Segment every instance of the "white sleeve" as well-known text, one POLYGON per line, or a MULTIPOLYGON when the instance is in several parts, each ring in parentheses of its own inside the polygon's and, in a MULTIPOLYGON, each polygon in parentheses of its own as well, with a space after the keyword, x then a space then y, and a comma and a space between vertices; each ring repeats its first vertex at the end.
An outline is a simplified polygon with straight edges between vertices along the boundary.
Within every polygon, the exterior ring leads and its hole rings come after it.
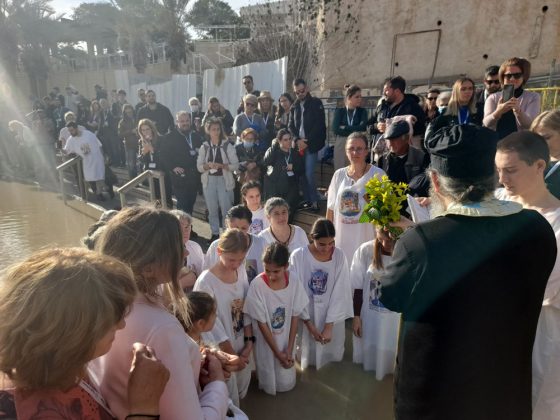
POLYGON ((244 313, 248 315, 253 319, 259 322, 263 323, 267 323, 268 313, 266 308, 266 304, 263 299, 263 296, 259 292, 257 283, 262 282, 261 277, 256 277, 253 281, 249 287, 249 290, 246 297, 244 305, 244 313))
POLYGON ((213 267, 216 263, 218 259, 217 250, 218 240, 217 240, 213 242, 212 242, 209 247, 204 257, 203 265, 202 266, 202 270, 208 270, 213 267))
MULTIPOLYGON (((363 252, 364 248, 367 249, 366 245, 364 244, 357 249, 354 254, 353 257, 350 270, 350 280, 352 289, 363 289, 364 280, 367 270, 363 263, 363 252)), ((369 243, 365 243, 368 244, 369 247, 369 243)))
POLYGON ((336 199, 338 187, 338 181, 340 170, 345 170, 343 169, 338 169, 334 174, 329 185, 327 196, 327 209, 331 210, 335 211, 334 210, 336 203, 336 199))
POLYGON ((73 137, 69 137, 66 141, 66 143, 63 149, 65 153, 69 154, 72 153, 76 153, 75 148, 75 141, 73 137))
POLYGON ((293 303, 293 309, 292 307, 293 316, 298 316, 308 320, 309 316, 307 312, 307 308, 309 303, 309 299, 306 292, 300 282, 295 282, 295 293, 293 303))
POLYGON ((336 322, 353 317, 353 303, 351 287, 349 277, 349 270, 345 255, 340 249, 335 248, 335 274, 334 279, 335 281, 328 308, 325 323, 336 322))

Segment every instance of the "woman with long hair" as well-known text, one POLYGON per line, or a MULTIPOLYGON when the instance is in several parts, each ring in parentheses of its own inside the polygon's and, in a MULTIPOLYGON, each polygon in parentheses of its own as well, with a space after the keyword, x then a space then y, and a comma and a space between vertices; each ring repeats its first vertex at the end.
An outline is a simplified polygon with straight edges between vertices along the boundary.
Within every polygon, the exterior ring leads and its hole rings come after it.
MULTIPOLYGON (((135 298, 137 290, 130 268, 114 258, 80 248, 56 248, 40 251, 7 270, 0 284, 0 369, 16 387, 12 392, 1 391, 1 411, 4 417, 24 419, 39 418, 86 418, 96 420, 114 419, 114 414, 106 401, 110 399, 112 390, 100 391, 87 364, 108 352, 116 336, 116 332, 125 326, 125 318, 135 298), (6 406, 8 401, 15 401, 15 413, 6 406)), ((123 371, 125 402, 118 418, 133 414, 157 418, 159 399, 167 381, 168 371, 153 356, 153 351, 144 346, 131 343, 126 347, 127 357, 118 368, 123 371), (136 378, 141 362, 152 364, 148 377, 136 378), (134 355, 132 374, 128 375, 134 355)))
POLYGON ((285 129, 289 128, 288 127, 290 109, 294 101, 290 93, 286 92, 281 94, 278 100, 279 105, 275 120, 275 126, 276 130, 285 129))
POLYGON ((426 139, 443 127, 454 125, 474 124, 480 126, 482 125, 483 113, 482 106, 477 105, 475 94, 475 85, 473 80, 467 77, 461 77, 455 81, 451 92, 451 96, 446 109, 443 114, 433 120, 428 126, 425 135, 426 139))
POLYGON ((85 123, 85 127, 90 131, 96 134, 99 127, 101 109, 98 100, 92 100, 90 106, 90 110, 87 121, 85 123))
POLYGON ((211 240, 212 241, 218 238, 220 233, 219 216, 219 210, 224 220, 227 212, 232 207, 234 200, 234 196, 235 180, 233 174, 239 167, 239 161, 234 146, 229 142, 220 119, 212 118, 206 121, 205 130, 208 137, 208 140, 202 144, 197 160, 197 166, 198 170, 201 174, 201 181, 206 205, 209 212, 209 221, 212 235, 211 240))
MULTIPOLYGON (((160 153, 160 136, 154 122, 148 119, 141 119, 138 123, 138 133, 140 140, 140 151, 143 169, 143 171, 150 170, 157 170, 165 173, 161 160, 160 153)), ((173 208, 171 181, 167 173, 164 178, 166 193, 166 201, 169 208, 173 208)), ((162 200, 159 184, 158 182, 154 182, 155 195, 157 199, 162 200)))
POLYGON ((514 57, 507 60, 501 64, 498 74, 502 87, 502 91, 494 93, 487 98, 484 108, 484 125, 498 132, 499 138, 503 138, 509 134, 521 130, 530 128, 532 122, 540 112, 541 97, 538 93, 528 91, 524 88, 531 74, 531 65, 529 61, 523 58, 514 57), (506 86, 512 86, 513 90, 513 96, 505 101, 503 96, 506 86))
POLYGON ((366 130, 368 117, 366 109, 361 107, 362 101, 361 88, 356 85, 350 85, 345 90, 344 107, 336 109, 333 120, 332 127, 333 131, 337 137, 334 148, 334 160, 333 158, 334 169, 336 170, 348 165, 348 160, 345 151, 345 146, 347 137, 354 132, 362 132, 366 130))
POLYGON ((125 318, 126 325, 115 338, 113 346, 107 354, 93 363, 94 370, 100 381, 101 392, 109 394, 108 402, 118 418, 124 418, 126 411, 126 387, 127 375, 126 362, 130 360, 130 348, 135 341, 142 341, 149 345, 168 368, 171 374, 168 384, 160 400, 160 418, 169 420, 182 419, 224 418, 227 410, 227 391, 220 362, 208 354, 208 375, 200 378, 206 385, 199 398, 196 385, 199 379, 194 377, 190 354, 194 346, 175 315, 184 320, 188 320, 188 310, 179 281, 179 275, 184 259, 184 248, 180 224, 176 217, 164 210, 141 207, 131 207, 123 210, 110 220, 98 243, 98 250, 119 260, 131 267, 138 291, 131 310, 125 318))

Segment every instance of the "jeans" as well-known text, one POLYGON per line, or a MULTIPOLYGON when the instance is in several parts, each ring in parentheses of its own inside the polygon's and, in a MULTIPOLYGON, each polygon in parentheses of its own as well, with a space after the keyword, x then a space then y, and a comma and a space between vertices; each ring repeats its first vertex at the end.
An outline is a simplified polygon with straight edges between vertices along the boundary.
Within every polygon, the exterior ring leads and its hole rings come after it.
POLYGON ((219 211, 221 211, 222 219, 224 221, 228 210, 233 206, 233 191, 226 191, 224 176, 208 176, 208 180, 207 185, 203 187, 203 193, 208 211, 209 211, 209 221, 212 235, 219 235, 220 229, 219 231, 220 224, 219 211))
POLYGON ((126 165, 128 172, 129 178, 132 179, 136 177, 137 175, 137 152, 138 154, 137 148, 127 148, 125 149, 126 159, 126 165))
POLYGON ((305 176, 303 180, 304 194, 304 199, 309 202, 314 203, 319 201, 319 194, 318 194, 315 182, 315 168, 317 163, 318 157, 318 153, 311 153, 306 150, 305 157, 305 176))

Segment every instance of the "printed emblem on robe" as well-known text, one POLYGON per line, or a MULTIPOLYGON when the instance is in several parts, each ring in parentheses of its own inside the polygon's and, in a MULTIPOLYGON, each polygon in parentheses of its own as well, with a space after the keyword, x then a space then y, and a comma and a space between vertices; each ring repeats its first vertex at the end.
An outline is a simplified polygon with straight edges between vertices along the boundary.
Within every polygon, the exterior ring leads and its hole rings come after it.
POLYGON ((258 273, 257 268, 257 263, 256 259, 246 259, 246 263, 245 266, 248 279, 249 283, 256 277, 258 273))
POLYGON ((308 288, 312 291, 313 295, 321 295, 325 293, 327 289, 328 272, 323 272, 325 271, 319 269, 312 272, 311 277, 308 283, 308 288))
POLYGON ((357 223, 357 217, 361 211, 359 201, 359 194, 351 189, 348 189, 341 192, 339 207, 341 217, 342 219, 342 223, 349 224, 353 224, 357 223))
POLYGON ((376 277, 372 277, 369 283, 369 308, 372 310, 377 310, 385 308, 379 299, 380 299, 381 295, 381 283, 376 277))
POLYGON ((232 323, 234 334, 236 338, 243 334, 244 323, 243 318, 243 311, 244 299, 234 299, 231 303, 231 309, 232 323))
POLYGON ((261 232, 262 231, 264 227, 264 223, 262 219, 253 219, 250 227, 249 232, 253 234, 257 234, 261 232))
MULTIPOLYGON (((282 329, 284 325, 285 321, 285 308, 283 307, 280 307, 276 308, 272 315, 272 317, 271 324, 273 329, 276 330, 282 329)), ((273 333, 278 334, 282 331, 273 331, 273 333)))

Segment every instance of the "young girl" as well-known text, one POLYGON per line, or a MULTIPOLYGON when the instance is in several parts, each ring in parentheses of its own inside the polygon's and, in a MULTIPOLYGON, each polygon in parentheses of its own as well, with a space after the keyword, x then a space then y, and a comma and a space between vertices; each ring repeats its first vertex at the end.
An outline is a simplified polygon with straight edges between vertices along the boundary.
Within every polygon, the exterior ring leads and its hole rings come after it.
POLYGON ((257 181, 249 181, 241 186, 241 194, 243 202, 249 209, 252 213, 252 221, 249 229, 249 233, 257 235, 263 230, 269 227, 269 223, 264 211, 261 199, 262 195, 261 184, 257 181))
POLYGON ((204 261, 204 253, 200 245, 194 241, 190 240, 190 236, 192 231, 192 217, 184 211, 175 209, 170 211, 180 222, 182 234, 182 241, 185 247, 184 266, 181 270, 179 280, 182 289, 186 292, 191 291, 198 276, 202 272, 202 268, 204 261))
POLYGON ((263 238, 268 244, 275 242, 286 245, 291 253, 301 247, 306 247, 309 243, 304 230, 298 226, 289 223, 289 204, 282 198, 278 197, 274 197, 267 200, 265 204, 265 213, 271 226, 259 233, 259 237, 263 238))
POLYGON ((300 283, 296 281, 290 281, 287 269, 289 264, 289 251, 285 246, 277 243, 271 243, 266 249, 263 255, 263 263, 266 271, 261 274, 251 283, 243 311, 252 318, 257 338, 255 352, 259 388, 272 395, 290 390, 296 385, 296 374, 294 362, 294 347, 297 329, 298 318, 306 310, 308 299, 300 283))
POLYGON ((290 271, 293 275, 294 281, 299 281, 303 286, 309 298, 308 312, 311 322, 306 322, 303 330, 301 348, 301 369, 313 364, 318 369, 332 361, 341 361, 344 353, 345 329, 344 320, 352 317, 352 301, 351 288, 349 280, 349 271, 345 257, 342 251, 334 246, 335 231, 334 226, 328 219, 320 218, 314 223, 310 235, 312 243, 295 251, 290 258, 290 271))
POLYGON ((285 197, 292 210, 292 219, 300 199, 299 194, 299 177, 304 171, 304 161, 302 157, 292 145, 292 137, 289 131, 285 129, 281 129, 278 133, 273 145, 266 152, 263 160, 263 164, 266 169, 265 186, 265 197, 268 199, 272 197, 285 197))
POLYGON ((221 350, 229 354, 239 356, 240 370, 234 373, 228 381, 228 385, 230 396, 235 405, 239 406, 239 400, 245 397, 249 386, 251 370, 248 366, 253 344, 255 340, 250 320, 243 315, 243 306, 249 285, 245 270, 239 270, 247 254, 249 244, 246 234, 238 229, 229 229, 219 238, 218 249, 219 260, 212 268, 203 272, 197 280, 194 286, 194 291, 204 291, 213 296, 217 304, 217 317, 216 322, 211 332, 211 341, 218 343, 221 350))
MULTIPOLYGON (((260 273, 264 271, 261 259, 266 245, 266 241, 258 236, 248 233, 251 223, 251 211, 245 206, 239 205, 233 207, 227 212, 225 222, 228 229, 238 229, 245 233, 249 242, 249 248, 243 265, 245 269, 249 283, 260 273)), ((212 242, 208 249, 204 260, 203 269, 209 269, 217 263, 219 258, 218 251, 219 240, 212 242)))
POLYGON ((353 363, 363 363, 364 370, 368 371, 375 370, 377 380, 382 380, 386 374, 393 373, 396 355, 400 315, 385 308, 380 301, 381 291, 379 276, 391 260, 391 256, 395 242, 383 229, 376 229, 376 239, 360 246, 354 255, 351 267, 350 275, 352 286, 354 290, 353 349, 353 363))
POLYGON ((188 317, 184 303, 184 294, 178 282, 178 274, 183 264, 184 250, 179 221, 167 211, 144 207, 130 207, 122 210, 109 221, 98 245, 99 252, 115 257, 131 267, 139 292, 136 296, 131 310, 125 318, 126 326, 116 336, 111 350, 104 356, 90 363, 100 383, 100 391, 108 394, 108 403, 118 418, 124 418, 128 411, 127 384, 132 344, 138 341, 144 342, 153 348, 156 354, 168 368, 171 375, 160 402, 162 420, 214 418, 223 418, 227 411, 227 389, 219 360, 209 354, 208 370, 203 379, 208 382, 202 393, 198 394, 196 384, 200 378, 194 376, 189 351, 190 340, 173 313, 180 313, 183 320, 188 317))

